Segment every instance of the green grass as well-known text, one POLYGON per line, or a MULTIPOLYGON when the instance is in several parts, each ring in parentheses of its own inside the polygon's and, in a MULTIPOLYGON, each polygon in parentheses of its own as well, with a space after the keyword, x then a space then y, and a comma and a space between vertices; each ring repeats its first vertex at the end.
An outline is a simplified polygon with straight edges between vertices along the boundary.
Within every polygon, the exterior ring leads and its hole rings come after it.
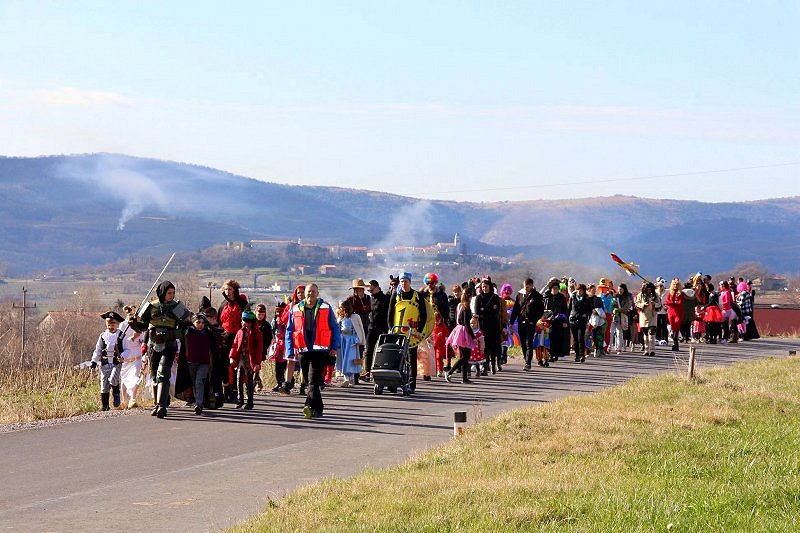
POLYGON ((567 398, 549 404, 515 410, 468 429, 462 437, 394 468, 366 471, 348 479, 327 479, 269 504, 266 510, 234 531, 446 531, 457 530, 480 531, 622 531, 639 530, 706 531, 800 531, 800 360, 792 358, 757 362, 708 371, 693 383, 675 375, 638 380, 589 396, 567 398))

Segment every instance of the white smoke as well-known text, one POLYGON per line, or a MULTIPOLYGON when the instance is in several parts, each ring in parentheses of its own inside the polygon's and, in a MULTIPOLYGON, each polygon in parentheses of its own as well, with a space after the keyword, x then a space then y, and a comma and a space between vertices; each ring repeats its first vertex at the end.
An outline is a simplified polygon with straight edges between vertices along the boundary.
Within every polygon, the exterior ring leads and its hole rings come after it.
POLYGON ((90 184, 98 190, 103 192, 110 200, 121 201, 124 205, 117 223, 117 230, 122 231, 130 220, 142 212, 149 206, 157 207, 164 212, 168 206, 168 197, 164 188, 156 179, 139 172, 133 168, 133 164, 120 157, 108 155, 102 155, 87 159, 77 159, 62 164, 59 173, 61 177, 90 184))
POLYGON ((376 249, 382 249, 385 253, 386 264, 401 263, 410 259, 410 254, 396 249, 397 246, 428 246, 435 244, 433 228, 433 213, 434 207, 433 203, 427 200, 419 200, 405 206, 393 213, 388 231, 380 241, 369 248, 376 249))

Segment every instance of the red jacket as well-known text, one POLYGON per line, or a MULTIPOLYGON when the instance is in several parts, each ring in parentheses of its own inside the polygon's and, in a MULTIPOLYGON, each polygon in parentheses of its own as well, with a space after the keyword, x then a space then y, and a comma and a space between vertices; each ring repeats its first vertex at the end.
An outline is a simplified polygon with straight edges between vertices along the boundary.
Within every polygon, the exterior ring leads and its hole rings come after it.
POLYGON ((246 296, 242 294, 236 294, 233 302, 226 300, 217 313, 219 317, 218 321, 220 325, 226 333, 231 334, 235 333, 241 329, 241 321, 243 310, 247 306, 248 300, 246 296))
POLYGON ((233 367, 237 367, 243 352, 248 355, 251 369, 261 364, 263 357, 263 349, 261 331, 254 325, 249 331, 242 328, 236 334, 229 356, 233 361, 233 367))

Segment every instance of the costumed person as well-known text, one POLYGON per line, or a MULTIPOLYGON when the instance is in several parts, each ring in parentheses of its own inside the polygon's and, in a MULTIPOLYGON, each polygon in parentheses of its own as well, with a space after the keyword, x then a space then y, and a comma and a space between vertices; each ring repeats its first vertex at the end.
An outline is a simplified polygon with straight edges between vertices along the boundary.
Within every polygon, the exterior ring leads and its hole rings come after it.
MULTIPOLYGON (((291 352, 285 351, 285 357, 287 362, 286 379, 284 386, 279 392, 289 395, 294 387, 295 381, 294 376, 296 368, 300 368, 300 353, 291 352)), ((297 285, 288 304, 284 310, 281 319, 288 329, 288 325, 292 319, 292 311, 295 306, 305 298, 305 285, 297 285)), ((304 375, 301 370, 301 384, 299 394, 306 395, 307 379, 307 375, 304 375)))
MULTIPOLYGON (((272 343, 273 335, 273 331, 271 323, 267 318, 267 310, 264 304, 260 303, 255 306, 256 326, 259 330, 261 334, 263 352, 261 360, 266 361, 269 355, 268 352, 272 343)), ((259 372, 254 373, 253 379, 254 383, 255 391, 260 392, 263 388, 263 383, 259 372)))
POLYGON ((445 321, 437 311, 435 314, 435 325, 431 336, 436 365, 436 373, 437 377, 443 377, 445 372, 445 362, 447 358, 448 351, 446 341, 449 334, 449 330, 445 321))
POLYGON ((744 330, 741 334, 744 341, 754 340, 760 338, 753 316, 754 312, 754 291, 747 282, 741 281, 737 286, 737 302, 741 310, 743 316, 743 320, 745 324, 744 330))
POLYGON ((212 360, 212 348, 215 341, 211 332, 208 328, 208 322, 206 316, 200 312, 192 317, 193 326, 188 328, 184 337, 186 360, 187 362, 195 400, 194 414, 201 415, 206 397, 207 381, 212 360))
POLYGON ((125 350, 125 336, 119 326, 124 318, 115 311, 108 311, 99 316, 105 320, 106 328, 99 336, 91 360, 91 369, 100 368, 99 376, 100 380, 101 411, 108 411, 110 407, 110 397, 113 390, 113 404, 115 408, 120 408, 120 390, 121 368, 125 350))
POLYGON ((157 299, 146 303, 129 323, 134 330, 142 332, 147 330, 148 346, 148 358, 150 366, 150 375, 153 385, 154 408, 151 414, 160 418, 166 417, 170 399, 170 380, 174 361, 178 351, 178 340, 183 338, 183 333, 190 324, 189 320, 192 314, 181 301, 175 299, 175 286, 169 281, 164 280, 156 288, 157 299))
POLYGON ((508 324, 517 328, 524 360, 524 370, 530 370, 534 352, 534 339, 536 332, 536 324, 544 312, 544 301, 542 295, 536 290, 533 278, 526 278, 523 284, 523 288, 516 294, 508 324))
POLYGON ((589 319, 593 309, 593 299, 587 295, 587 288, 584 283, 578 284, 569 302, 569 322, 572 335, 575 354, 575 362, 585 362, 586 337, 586 331, 589 319))
POLYGON ((596 293, 602 302, 605 315, 604 344, 603 349, 606 354, 610 353, 611 344, 612 322, 615 309, 617 305, 613 283, 610 279, 603 277, 599 280, 596 293))
POLYGON ((655 356, 654 345, 655 347, 655 331, 657 319, 657 313, 662 305, 660 300, 655 291, 655 285, 651 282, 643 282, 641 291, 634 300, 635 305, 639 312, 639 321, 640 331, 643 337, 643 343, 645 355, 651 356, 655 356))
MULTIPOLYGON (((371 317, 371 306, 372 304, 370 295, 365 292, 371 287, 365 284, 362 278, 357 278, 352 281, 352 286, 353 294, 348 298, 352 307, 352 313, 358 315, 363 332, 359 333, 359 342, 357 347, 359 354, 358 358, 364 359, 367 342, 366 333, 368 331, 371 317)), ((360 375, 355 375, 353 383, 358 385, 360 375)))
POLYGON ((722 324, 724 320, 719 304, 719 294, 713 290, 713 284, 710 288, 708 302, 705 308, 705 313, 704 317, 706 324, 707 339, 710 344, 717 344, 722 331, 722 324))
POLYGON ((217 409, 224 405, 223 381, 223 376, 227 376, 227 370, 229 363, 228 352, 223 351, 223 341, 225 333, 221 326, 218 324, 218 320, 217 310, 208 303, 208 305, 201 305, 201 312, 205 315, 207 324, 206 328, 211 335, 212 344, 211 347, 211 362, 209 366, 208 393, 205 397, 204 408, 217 409))
POLYGON ((567 300, 560 290, 560 281, 556 278, 551 278, 545 288, 544 305, 545 310, 550 310, 552 314, 551 327, 551 333, 550 362, 554 362, 568 354, 570 344, 569 335, 568 313, 569 313, 567 300))
MULTIPOLYGON (((436 273, 430 272, 424 275, 423 281, 426 285, 419 290, 420 295, 428 300, 431 305, 430 309, 434 311, 434 316, 438 314, 445 317, 449 315, 449 306, 447 294, 436 273)), ((432 374, 436 373, 436 356, 433 344, 433 338, 430 336, 420 343, 418 350, 418 373, 421 372, 425 381, 429 381, 432 374)))
MULTIPOLYGON (((359 315, 353 312, 352 304, 350 299, 341 302, 336 311, 339 330, 341 334, 341 345, 336 358, 335 369, 343 375, 344 379, 341 384, 342 387, 350 387, 356 384, 355 377, 361 373, 361 365, 355 362, 361 358, 358 350, 359 342, 359 333, 354 324, 355 320, 359 319, 359 315)), ((363 327, 361 333, 363 336, 363 327)))
POLYGON ((142 374, 143 363, 142 358, 144 351, 146 351, 146 345, 142 343, 142 335, 128 326, 128 321, 136 314, 137 306, 133 305, 123 306, 123 310, 128 318, 120 324, 119 328, 126 334, 126 338, 123 344, 123 359, 121 369, 121 380, 122 405, 128 408, 133 408, 137 406, 137 397, 142 374))
POLYGON ((551 321, 552 315, 550 311, 546 311, 536 324, 536 331, 533 342, 535 351, 537 364, 542 367, 549 367, 549 357, 550 339, 551 321))
MULTIPOLYGON (((662 304, 662 308, 657 312, 656 325, 656 340, 659 345, 665 345, 667 341, 668 335, 667 327, 668 323, 667 310, 662 304)), ((663 302, 666 296, 666 292, 665 279, 661 277, 657 277, 655 284, 657 297, 663 302)))
POLYGON ((302 354, 300 362, 303 374, 308 378, 308 390, 303 413, 306 419, 322 417, 324 405, 321 392, 324 369, 330 359, 335 359, 341 344, 341 336, 334 311, 328 303, 319 298, 319 290, 316 284, 310 283, 305 288, 305 298, 291 308, 291 318, 288 322, 285 339, 287 358, 296 354, 302 354))
POLYGON ((705 331, 704 310, 702 305, 696 305, 693 313, 692 330, 692 342, 699 343, 703 341, 705 335, 705 331))
MULTIPOLYGON (((737 316, 733 308, 734 302, 734 296, 728 281, 723 281, 719 283, 719 300, 723 318, 722 327, 722 342, 727 343, 731 338, 733 332, 737 332, 736 325, 737 316)), ((738 334, 735 338, 738 340, 738 334)))
POLYGON ((679 351, 679 343, 680 331, 683 320, 684 307, 683 304, 683 294, 680 280, 676 278, 671 281, 669 290, 665 298, 663 306, 667 308, 667 317, 673 342, 672 351, 679 351))
POLYGON ((468 376, 469 370, 469 363, 472 351, 477 345, 475 334, 470 325, 472 318, 472 313, 470 307, 470 301, 472 297, 471 291, 467 289, 462 292, 460 301, 457 307, 456 316, 456 324, 448 336, 446 344, 452 347, 459 358, 445 374, 445 379, 450 383, 451 377, 456 371, 461 370, 462 376, 462 383, 470 383, 471 381, 468 376))
POLYGON ((271 392, 278 392, 283 388, 286 377, 287 363, 285 357, 285 336, 286 324, 281 317, 286 307, 286 302, 281 302, 276 305, 271 325, 274 335, 268 350, 268 354, 269 360, 273 362, 275 375, 276 384, 271 392))
MULTIPOLYGON (((240 286, 237 281, 231 279, 224 282, 221 289, 224 299, 223 303, 218 310, 218 321, 225 333, 222 347, 223 353, 229 354, 236 334, 241 328, 241 320, 242 314, 248 306, 248 298, 239 292, 240 286)), ((226 401, 236 402, 236 385, 234 369, 227 366, 227 376, 223 373, 225 397, 226 401)))
POLYGON ((597 294, 597 290, 595 284, 590 284, 587 288, 587 297, 591 303, 591 312, 589 317, 588 324, 591 329, 591 338, 594 349, 594 357, 601 357, 604 353, 605 332, 607 328, 606 317, 602 299, 597 294))
MULTIPOLYGON (((446 320, 448 331, 448 335, 455 328, 457 319, 457 309, 461 299, 462 291, 462 287, 460 284, 456 284, 451 287, 452 294, 448 296, 449 313, 446 320)), ((455 351, 453 347, 447 344, 446 360, 443 369, 443 374, 450 370, 453 358, 456 357, 455 351)))
POLYGON ((230 366, 235 370, 238 395, 236 408, 253 409, 254 403, 253 397, 254 391, 254 383, 253 376, 260 370, 263 354, 263 346, 261 332, 256 324, 256 314, 246 309, 242 314, 242 322, 240 330, 236 333, 230 353, 230 366))
POLYGON ((401 326, 410 328, 411 334, 408 351, 411 373, 410 382, 411 392, 415 391, 417 379, 418 346, 425 337, 425 329, 428 319, 427 300, 411 287, 411 276, 410 272, 404 272, 400 277, 400 285, 390 299, 388 313, 388 322, 390 326, 401 326))
POLYGON ((476 378, 486 374, 485 368, 488 358, 485 353, 486 344, 485 343, 485 337, 480 328, 479 318, 473 315, 470 321, 470 326, 474 333, 476 342, 469 359, 470 367, 475 369, 475 374, 476 378))
POLYGON ((484 337, 486 362, 483 369, 482 375, 487 375, 491 364, 491 373, 494 374, 498 371, 502 371, 502 366, 498 360, 501 352, 502 320, 501 316, 504 312, 500 298, 494 291, 494 285, 490 277, 481 279, 481 290, 476 299, 475 314, 478 318, 480 325, 480 329, 484 337))
POLYGON ((508 348, 515 345, 519 345, 519 340, 516 325, 510 322, 510 317, 513 310, 514 302, 512 298, 513 288, 510 284, 506 283, 501 287, 500 294, 502 307, 501 318, 501 327, 503 334, 499 364, 507 364, 508 348))

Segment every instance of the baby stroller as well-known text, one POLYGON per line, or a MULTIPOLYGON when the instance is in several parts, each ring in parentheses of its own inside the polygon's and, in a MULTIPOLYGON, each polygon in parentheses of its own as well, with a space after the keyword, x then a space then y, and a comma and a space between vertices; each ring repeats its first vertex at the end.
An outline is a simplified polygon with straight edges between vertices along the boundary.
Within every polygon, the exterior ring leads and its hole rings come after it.
POLYGON ((379 395, 383 393, 384 388, 393 393, 400 389, 403 396, 411 395, 411 388, 409 380, 410 374, 408 350, 411 331, 408 326, 393 326, 389 333, 380 335, 377 342, 371 374, 374 382, 374 394, 379 395))

